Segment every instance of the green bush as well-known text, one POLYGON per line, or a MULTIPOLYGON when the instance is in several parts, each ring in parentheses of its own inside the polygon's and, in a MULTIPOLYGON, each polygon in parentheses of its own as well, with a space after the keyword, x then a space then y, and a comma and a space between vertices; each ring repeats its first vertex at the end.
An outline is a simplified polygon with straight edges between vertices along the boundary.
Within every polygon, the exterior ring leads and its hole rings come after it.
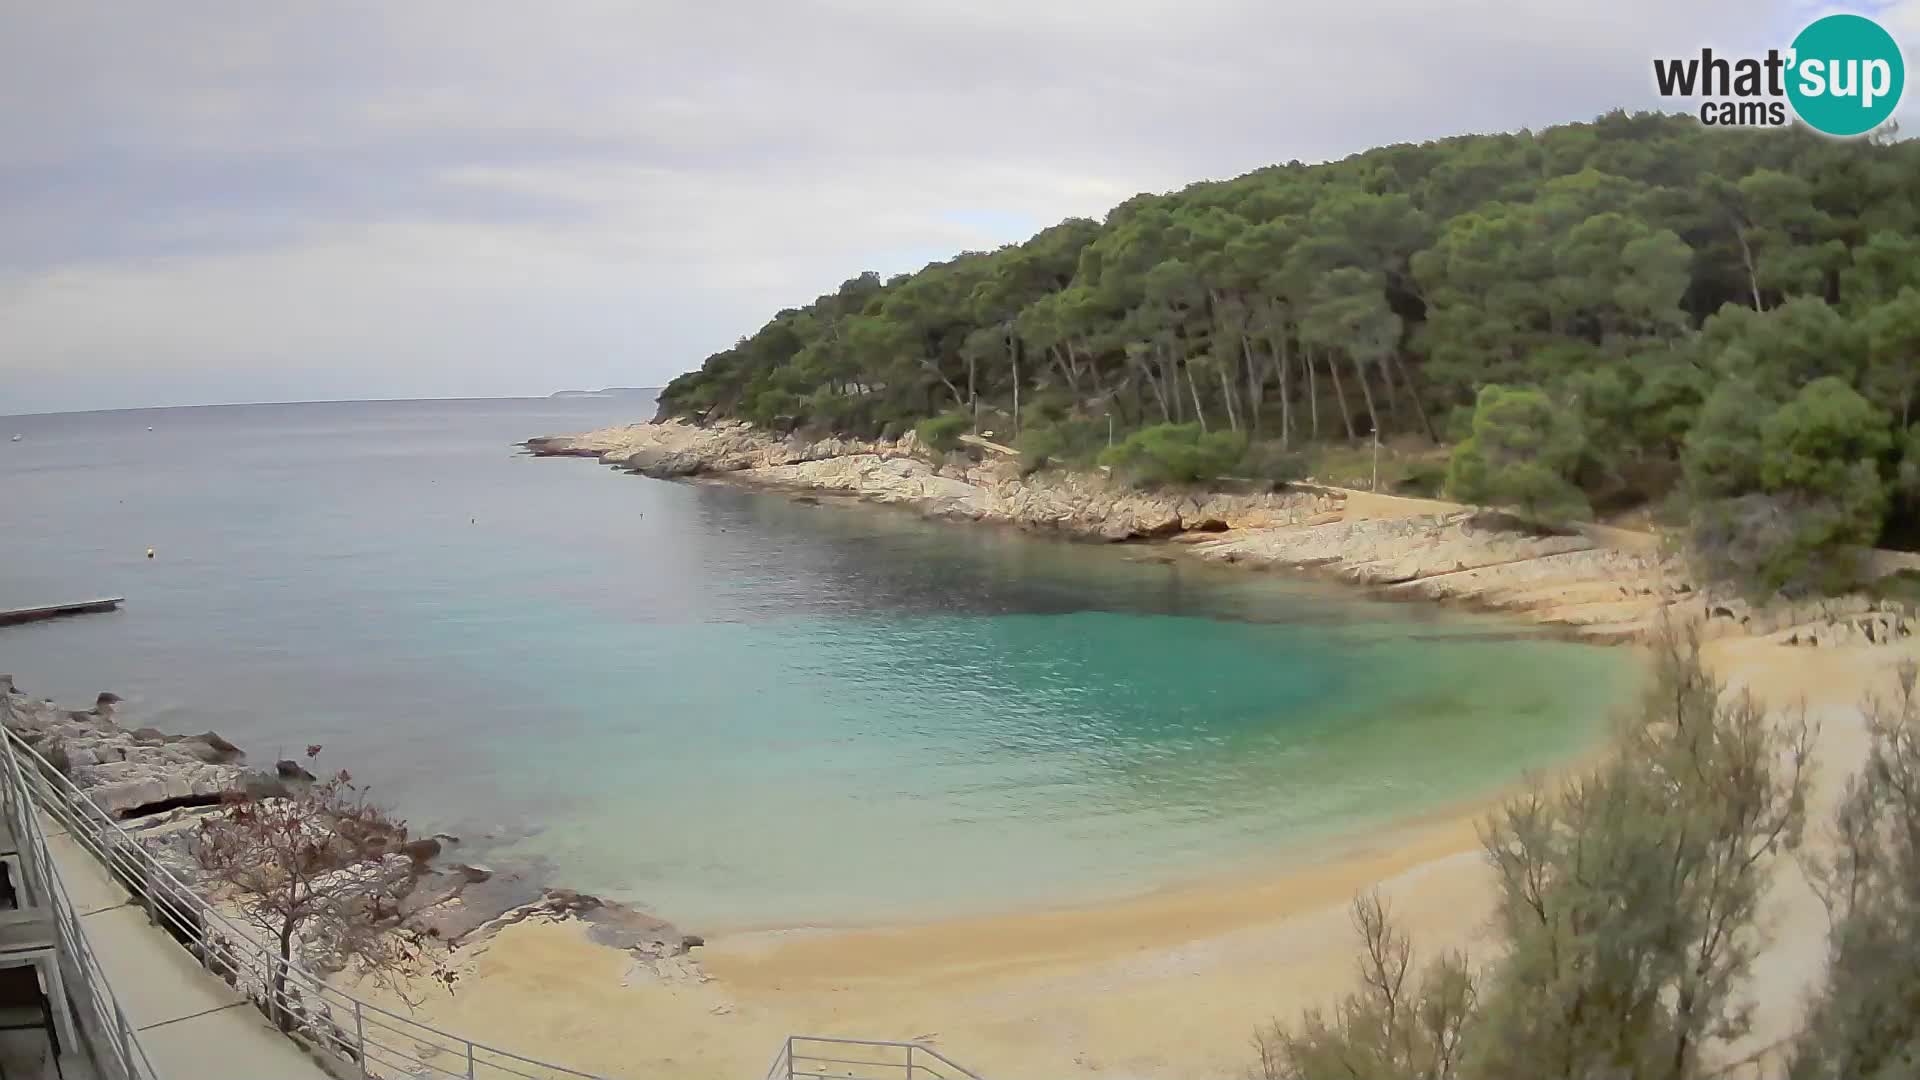
POLYGON ((1051 425, 1025 429, 1016 444, 1020 452, 1020 475, 1025 477, 1043 469, 1065 450, 1067 440, 1065 434, 1051 425))
POLYGON ((1236 471, 1241 475, 1276 488, 1308 476, 1311 471, 1307 457, 1301 450, 1283 447, 1279 442, 1266 441, 1250 445, 1236 471))
POLYGON ((1104 420, 1068 419, 1056 423, 1033 426, 1023 430, 1015 445, 1021 454, 1021 475, 1030 475, 1050 465, 1091 462, 1106 444, 1107 428, 1104 420))
POLYGON ((1236 432, 1203 433, 1197 424, 1160 424, 1134 432, 1123 442, 1102 452, 1099 457, 1100 463, 1111 467, 1132 483, 1143 486, 1201 483, 1212 480, 1232 470, 1246 454, 1248 444, 1246 435, 1236 432))
POLYGON ((1393 485, 1393 490, 1399 494, 1425 498, 1437 498, 1444 492, 1447 475, 1446 468, 1438 463, 1421 461, 1409 464, 1403 477, 1393 485))
POLYGON ((1479 391, 1472 423, 1472 435, 1454 449, 1448 470, 1447 489, 1459 501, 1507 509, 1531 524, 1555 525, 1590 515, 1590 509, 1583 493, 1569 479, 1585 453, 1586 440, 1577 415, 1555 407, 1545 394, 1534 388, 1509 388, 1490 384, 1479 391))
POLYGON ((1073 397, 1065 389, 1049 388, 1037 392, 1027 401, 1022 403, 1023 428, 1050 425, 1066 421, 1074 406, 1073 397))
POLYGON ((959 447, 959 437, 970 429, 972 422, 971 417, 964 413, 952 412, 926 419, 918 423, 914 429, 919 441, 938 452, 951 452, 959 447))
POLYGON ((1839 593, 1860 583, 1865 553, 1881 535, 1889 504, 1889 490, 1880 473, 1880 463, 1894 447, 1886 415, 1841 381, 1829 377, 1812 380, 1792 399, 1768 412, 1751 392, 1735 382, 1715 391, 1688 442, 1688 477, 1697 502, 1691 525, 1690 543, 1705 573, 1754 593, 1839 593))
POLYGON ((1871 497, 1876 482, 1869 465, 1862 468, 1835 498, 1792 493, 1756 493, 1702 502, 1694 509, 1689 536, 1690 546, 1702 572, 1711 579, 1728 582, 1756 599, 1775 593, 1793 596, 1841 593, 1861 582, 1874 525, 1860 517, 1857 507, 1863 497, 1871 497))

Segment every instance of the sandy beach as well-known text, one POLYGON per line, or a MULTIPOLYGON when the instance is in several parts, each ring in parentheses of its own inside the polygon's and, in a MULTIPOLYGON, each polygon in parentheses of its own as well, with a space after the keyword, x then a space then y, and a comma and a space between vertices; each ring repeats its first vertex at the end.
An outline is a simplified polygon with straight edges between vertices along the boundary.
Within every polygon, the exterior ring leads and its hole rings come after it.
MULTIPOLYGON (((1092 907, 855 930, 762 932, 716 937, 695 952, 696 965, 660 966, 594 943, 577 923, 519 923, 462 952, 459 990, 428 998, 419 1014, 431 1023, 608 1075, 668 1074, 700 1080, 758 1075, 789 1033, 924 1041, 987 1077, 1199 1078, 1243 1076, 1257 1028, 1329 1002, 1349 988, 1356 972, 1348 906, 1355 894, 1378 886, 1423 956, 1450 948, 1482 953, 1493 888, 1478 848, 1477 827, 1497 797, 1449 813, 1362 837, 1252 873, 1092 907)), ((1708 662, 1731 689, 1750 689, 1776 710, 1806 708, 1821 727, 1814 821, 1823 821, 1839 783, 1865 749, 1859 700, 1870 688, 1884 690, 1900 657, 1920 656, 1920 643, 1790 645, 1757 625, 1725 627, 1707 646, 1708 662)), ((1521 602, 1497 604, 1535 623, 1563 622, 1568 605, 1599 608, 1580 623, 1645 627, 1663 605, 1657 583, 1624 588, 1605 574, 1623 561, 1650 583, 1660 571, 1650 536, 1599 529, 1600 535, 1571 557, 1526 550, 1491 566, 1492 584, 1477 570, 1422 573, 1424 580, 1468 579, 1467 601, 1498 587, 1521 602)), ((1776 1043, 1790 1031, 1809 980, 1817 977, 1824 954, 1824 914, 1792 868, 1778 881, 1770 911, 1776 939, 1755 969, 1760 1001, 1753 1034, 1727 1053, 1731 1061, 1776 1043)), ((1452 504, 1349 493, 1337 514, 1262 523, 1183 547, 1199 558, 1251 552, 1313 532, 1459 512, 1452 504)), ((1684 613, 1704 602, 1665 592, 1666 606, 1684 613)), ((733 479, 767 484, 769 472, 803 466, 771 466, 733 479)))
MULTIPOLYGON (((1354 951, 1347 906, 1353 895, 1377 884, 1424 956, 1449 947, 1480 952, 1493 892, 1475 838, 1485 805, 1380 834, 1270 873, 1161 892, 1098 907, 855 931, 760 933, 717 938, 696 952, 703 973, 657 972, 619 951, 594 944, 578 924, 523 923, 468 951, 458 992, 428 999, 420 1014, 432 1023, 611 1075, 673 1074, 701 1080, 757 1075, 788 1033, 924 1040, 987 1077, 1240 1077, 1250 1060, 1249 1041, 1259 1026, 1335 998, 1353 983, 1354 951)), ((1920 657, 1920 643, 1796 650, 1750 638, 1711 643, 1709 661, 1730 686, 1750 688, 1778 709, 1805 705, 1821 727, 1814 821, 1824 821, 1837 785, 1866 745, 1857 702, 1869 687, 1885 692, 1900 657, 1920 657)), ((1824 913, 1791 868, 1779 880, 1770 903, 1774 940, 1756 967, 1756 1030, 1731 1057, 1775 1043, 1791 1028, 1809 978, 1817 976, 1824 953, 1824 913)))

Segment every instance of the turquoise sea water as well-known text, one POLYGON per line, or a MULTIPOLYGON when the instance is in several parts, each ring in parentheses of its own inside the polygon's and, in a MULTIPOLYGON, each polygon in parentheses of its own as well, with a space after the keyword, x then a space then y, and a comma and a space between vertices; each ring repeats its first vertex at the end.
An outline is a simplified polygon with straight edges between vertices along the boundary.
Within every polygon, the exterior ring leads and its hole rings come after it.
POLYGON ((513 441, 637 418, 632 402, 531 400, 252 406, 4 418, 0 446, 0 606, 124 594, 123 612, 0 630, 0 666, 30 691, 82 704, 103 688, 123 694, 135 721, 185 733, 215 728, 268 762, 315 741, 422 831, 451 830, 491 857, 535 861, 558 882, 636 901, 701 930, 917 918, 1106 898, 1279 858, 1354 830, 1475 797, 1589 744, 1628 673, 1622 653, 1511 634, 1512 625, 1418 606, 1368 602, 1337 588, 1237 570, 1137 562, 1138 548, 1067 544, 992 528, 931 524, 891 509, 801 505, 777 496, 616 475, 587 461, 516 457, 513 441))

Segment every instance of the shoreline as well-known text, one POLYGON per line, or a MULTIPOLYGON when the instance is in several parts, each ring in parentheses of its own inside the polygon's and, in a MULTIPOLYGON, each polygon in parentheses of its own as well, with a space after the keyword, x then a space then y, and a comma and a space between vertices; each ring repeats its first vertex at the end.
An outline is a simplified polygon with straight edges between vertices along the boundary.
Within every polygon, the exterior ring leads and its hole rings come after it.
MULTIPOLYGON (((1108 543, 1147 542, 1157 559, 1186 558, 1258 571, 1277 570, 1339 583, 1383 599, 1435 602, 1480 613, 1510 616, 1569 640, 1610 644, 1643 641, 1665 621, 1699 622, 1707 638, 1756 635, 1807 645, 1869 643, 1920 634, 1920 622, 1891 604, 1857 596, 1761 607, 1701 581, 1652 534, 1587 524, 1556 535, 1525 531, 1500 515, 1446 501, 1351 490, 1302 481, 1271 491, 1135 491, 1096 473, 1046 469, 1028 475, 997 449, 972 448, 981 458, 935 453, 909 434, 897 440, 781 438, 733 420, 705 427, 673 420, 526 439, 520 446, 534 457, 583 457, 634 474, 660 479, 725 484, 818 502, 848 500, 901 508, 935 520, 995 524, 1075 540, 1108 543)), ((1909 560, 1883 551, 1875 567, 1889 571, 1909 560)))
MULTIPOLYGON (((1259 1026, 1329 1003, 1353 984, 1355 944, 1347 908, 1355 893, 1378 887, 1422 957, 1453 948, 1483 953, 1494 888, 1478 850, 1477 824, 1517 789, 1584 772, 1615 745, 1609 732, 1554 771, 1433 812, 1316 843, 1274 861, 1105 902, 1002 914, 851 927, 749 930, 717 935, 702 952, 702 980, 689 984, 648 982, 559 927, 509 928, 474 963, 466 1000, 445 1003, 440 1017, 450 1023, 519 1023, 537 1040, 565 1041, 585 1066, 625 1076, 665 1068, 690 1077, 741 1076, 788 1032, 925 1040, 988 1076, 1241 1077, 1250 1059, 1248 1041, 1259 1026), (524 1010, 524 995, 563 967, 580 975, 567 983, 567 1013, 609 1017, 641 1010, 677 1033, 664 1044, 643 1049, 582 1037, 578 1019, 524 1010)), ((1461 551, 1461 507, 1349 492, 1333 519, 1282 505, 1281 517, 1149 531, 1151 561, 1199 560, 1345 583, 1369 598, 1440 602, 1519 621, 1526 636, 1542 633, 1592 643, 1629 644, 1662 618, 1699 618, 1707 629, 1706 659, 1730 689, 1752 688, 1778 710, 1797 697, 1819 704, 1825 803, 1864 745, 1856 702, 1867 686, 1883 683, 1897 657, 1920 654, 1911 622, 1859 601, 1757 610, 1730 598, 1703 596, 1633 533, 1561 553, 1524 550, 1423 574, 1407 572, 1409 547, 1461 551), (1319 558, 1358 531, 1370 558, 1319 558), (1648 587, 1627 597, 1610 572, 1632 566, 1648 587), (1351 509, 1361 521, 1405 522, 1404 526, 1346 528, 1351 509), (1382 543, 1399 529, 1409 544, 1382 543)), ((843 499, 896 506, 936 518, 974 520, 1111 541, 1098 514, 1130 497, 1122 494, 1070 528, 993 512, 1007 494, 955 511, 953 489, 928 497, 925 470, 897 466, 900 447, 770 449, 766 443, 674 460, 671 468, 635 467, 624 441, 596 433, 555 452, 592 457, 632 472, 776 491, 824 503, 843 499)), ((1824 954, 1824 926, 1804 884, 1777 883, 1777 940, 1755 965, 1755 988, 1764 995, 1753 1034, 1728 1048, 1730 1061, 1787 1031, 1824 954)), ((976 490, 1008 479, 957 469, 976 490)), ((1242 504, 1227 513, 1275 513, 1242 504)))
MULTIPOLYGON (((1141 1080, 1146 1077, 1239 1078, 1250 1060, 1246 1042, 1259 1026, 1329 1003, 1353 984, 1355 945, 1347 907, 1357 893, 1378 887, 1422 957, 1453 948, 1484 956, 1495 885, 1479 851, 1476 825, 1517 786, 1414 820, 1295 853, 1281 865, 1158 889, 1128 899, 1049 910, 855 928, 742 931, 717 935, 703 948, 696 977, 660 976, 562 925, 531 923, 507 928, 471 957, 458 995, 428 1004, 429 1020, 461 1030, 496 1028, 523 1033, 533 1047, 570 1052, 569 1064, 625 1077, 664 1070, 696 1080, 743 1076, 789 1033, 926 1040, 983 1075, 1141 1080), (659 1035, 644 1045, 594 1032, 640 1014, 659 1035)), ((1747 637, 1707 643, 1707 662, 1732 690, 1750 686, 1778 711, 1802 696, 1822 724, 1813 812, 1821 821, 1865 742, 1856 699, 1869 687, 1889 684, 1895 660, 1920 654, 1920 642, 1807 650, 1747 637)), ((1825 954, 1824 912, 1803 881, 1778 880, 1767 904, 1776 937, 1755 965, 1756 1027, 1727 1059, 1764 1047, 1788 1030, 1825 954)), ((1606 738, 1585 756, 1536 779, 1549 785, 1586 769, 1613 744, 1606 738)))
MULTIPOLYGON (((485 921, 454 956, 463 976, 454 994, 429 997, 415 1014, 423 1021, 578 1068, 620 1077, 665 1073, 693 1079, 752 1076, 789 1032, 925 1040, 985 1075, 1122 1079, 1242 1076, 1253 1031, 1274 1016, 1290 1021, 1351 985, 1354 945, 1346 904, 1355 893, 1379 886, 1423 957, 1451 947, 1481 950, 1492 885, 1478 851, 1477 824, 1516 790, 1583 771, 1614 745, 1604 727, 1590 746, 1562 764, 1481 795, 1305 842, 1292 852, 1110 899, 981 915, 841 926, 746 929, 716 934, 701 947, 655 948, 548 897, 485 921), (631 1037, 634 1017, 644 1017, 646 1038, 631 1037)), ((1468 511, 1448 504, 1326 489, 1252 495, 1147 497, 1108 489, 1087 476, 1024 483, 991 466, 887 465, 916 455, 894 446, 682 476, 822 501, 876 503, 949 520, 985 521, 1055 535, 1112 542, 1122 526, 1143 546, 1138 561, 1277 571, 1357 589, 1356 598, 1437 603, 1491 614, 1523 635, 1622 645, 1635 639, 1619 628, 1670 611, 1707 615, 1715 672, 1782 705, 1799 692, 1833 713, 1821 747, 1831 770, 1860 739, 1845 710, 1901 656, 1920 653, 1908 624, 1851 604, 1760 611, 1673 587, 1658 559, 1627 553, 1662 575, 1659 588, 1625 597, 1605 574, 1617 549, 1475 526, 1468 511), (1899 645, 1866 644, 1866 635, 1899 631, 1899 645), (964 485, 925 488, 930 476, 964 485)), ((1793 917, 1795 961, 1767 979, 1805 978, 1805 905, 1793 917)), ((212 740, 116 729, 145 749, 212 740)), ((98 706, 89 714, 54 709, 62 720, 98 730, 112 710, 98 706)))
MULTIPOLYGON (((901 916, 860 920, 799 922, 788 924, 702 927, 709 945, 778 939, 942 931, 966 925, 987 926, 1035 920, 1101 918, 1130 909, 1206 905, 1219 892, 1267 891, 1305 877, 1357 863, 1399 864, 1408 852, 1425 851, 1439 843, 1447 855, 1478 854, 1477 827, 1509 799, 1535 786, 1551 788, 1604 762, 1616 746, 1616 710, 1630 703, 1638 687, 1628 687, 1580 746, 1545 767, 1528 769, 1481 792, 1448 799, 1431 807, 1392 813, 1376 820, 1343 824, 1303 840, 1289 850, 1226 857, 1214 866, 1138 888, 1121 889, 1100 897, 1019 904, 1006 908, 924 917, 901 916)), ((1645 655, 1636 655, 1629 669, 1635 679, 1644 668, 1645 655)), ((1622 645, 1637 654, 1643 653, 1638 645, 1622 645)))

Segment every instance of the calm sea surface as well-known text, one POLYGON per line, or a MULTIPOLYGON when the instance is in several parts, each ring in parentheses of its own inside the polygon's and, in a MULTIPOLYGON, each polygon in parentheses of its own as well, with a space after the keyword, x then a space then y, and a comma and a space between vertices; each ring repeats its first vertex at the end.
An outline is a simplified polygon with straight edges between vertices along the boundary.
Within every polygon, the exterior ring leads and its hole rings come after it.
POLYGON ((0 607, 124 594, 123 612, 0 630, 0 666, 29 691, 84 705, 102 688, 124 695, 132 721, 182 733, 217 729, 267 763, 317 742, 421 831, 450 830, 492 857, 546 862, 557 882, 636 901, 699 929, 913 918, 1103 898, 1277 858, 1351 831, 1481 794, 1589 744, 1628 673, 1622 652, 1500 635, 1507 625, 1418 606, 1380 604, 1278 575, 1132 562, 1139 550, 1066 544, 995 529, 925 523, 897 510, 798 505, 781 497, 617 475, 588 461, 517 457, 515 440, 645 418, 639 402, 512 400, 245 406, 0 418, 0 487, 0 607))

